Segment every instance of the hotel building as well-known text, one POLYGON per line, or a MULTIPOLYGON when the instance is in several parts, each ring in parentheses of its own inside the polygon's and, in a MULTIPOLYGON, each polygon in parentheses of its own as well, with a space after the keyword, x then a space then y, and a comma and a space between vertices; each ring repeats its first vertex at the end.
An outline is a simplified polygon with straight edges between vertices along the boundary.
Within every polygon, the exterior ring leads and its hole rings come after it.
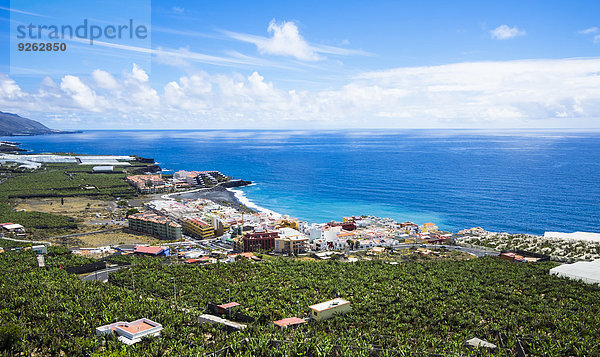
POLYGON ((130 215, 128 218, 129 229, 139 232, 150 234, 162 239, 175 240, 182 239, 182 226, 169 218, 152 213, 146 212, 130 215))
POLYGON ((185 234, 198 238, 203 239, 207 239, 215 237, 215 228, 211 225, 199 219, 193 218, 184 218, 182 221, 185 234))

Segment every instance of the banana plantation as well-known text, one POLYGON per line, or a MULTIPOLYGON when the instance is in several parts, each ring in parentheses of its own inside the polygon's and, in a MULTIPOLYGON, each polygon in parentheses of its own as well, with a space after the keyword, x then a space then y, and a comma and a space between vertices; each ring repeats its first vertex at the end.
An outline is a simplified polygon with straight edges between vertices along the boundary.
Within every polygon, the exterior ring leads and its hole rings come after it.
POLYGON ((490 257, 458 261, 428 261, 392 265, 382 261, 365 261, 350 263, 335 261, 320 262, 278 259, 257 263, 246 261, 229 264, 220 263, 203 266, 174 264, 160 258, 122 257, 132 265, 111 274, 108 282, 86 281, 57 267, 77 266, 82 260, 52 247, 46 259, 46 268, 38 268, 34 253, 27 251, 0 253, 1 278, 0 283, 0 353, 5 355, 68 356, 416 356, 518 355, 517 345, 523 342, 530 356, 585 356, 600 355, 599 287, 550 276, 547 271, 556 263, 517 264, 490 257), (94 328, 117 321, 131 321, 146 317, 163 325, 161 335, 130 346, 120 343, 115 336, 96 337, 94 328), (238 311, 255 319, 241 332, 229 332, 216 325, 198 323, 198 316, 205 313, 208 303, 228 303, 229 299, 239 303, 238 311), (340 297, 352 302, 352 311, 324 321, 310 321, 297 328, 281 330, 270 325, 272 321, 295 316, 308 317, 310 305, 340 297), (467 349, 464 342, 475 337, 499 346, 495 350, 467 349))

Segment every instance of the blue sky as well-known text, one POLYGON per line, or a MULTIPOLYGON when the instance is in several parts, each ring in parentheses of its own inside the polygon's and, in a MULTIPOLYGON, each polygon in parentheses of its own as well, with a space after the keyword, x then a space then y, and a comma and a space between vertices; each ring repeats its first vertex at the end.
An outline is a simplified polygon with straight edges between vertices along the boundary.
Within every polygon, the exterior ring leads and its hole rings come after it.
POLYGON ((55 128, 173 128, 337 128, 342 127, 497 128, 600 128, 600 79, 600 22, 598 1, 458 1, 454 2, 356 1, 249 2, 235 1, 110 1, 101 2, 0 0, 0 109, 26 115, 55 128), (63 53, 27 53, 15 50, 19 42, 14 31, 19 24, 81 24, 84 18, 100 26, 123 24, 130 19, 151 29, 146 39, 112 40, 101 38, 94 44, 66 39, 68 49, 63 53))

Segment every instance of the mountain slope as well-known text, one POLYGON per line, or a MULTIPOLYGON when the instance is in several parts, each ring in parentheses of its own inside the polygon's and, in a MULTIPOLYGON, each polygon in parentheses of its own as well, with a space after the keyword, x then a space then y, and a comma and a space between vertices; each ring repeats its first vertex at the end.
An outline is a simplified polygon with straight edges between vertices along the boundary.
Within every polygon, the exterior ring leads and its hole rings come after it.
POLYGON ((60 133, 62 131, 51 129, 40 123, 34 120, 24 118, 16 114, 1 112, 0 110, 0 136, 29 135, 36 135, 60 133))

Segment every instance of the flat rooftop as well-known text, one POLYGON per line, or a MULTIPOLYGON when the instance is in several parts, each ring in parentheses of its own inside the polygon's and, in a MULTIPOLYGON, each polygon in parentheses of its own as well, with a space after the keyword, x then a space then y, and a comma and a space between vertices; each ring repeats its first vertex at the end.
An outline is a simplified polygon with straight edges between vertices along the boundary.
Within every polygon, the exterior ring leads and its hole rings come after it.
POLYGON ((156 327, 156 326, 144 321, 139 321, 141 322, 130 323, 132 324, 118 326, 118 328, 127 332, 134 334, 148 330, 153 328, 156 327))
POLYGON ((350 304, 350 302, 344 299, 340 298, 336 298, 331 300, 317 304, 309 306, 310 309, 317 311, 322 311, 348 304, 350 304))

